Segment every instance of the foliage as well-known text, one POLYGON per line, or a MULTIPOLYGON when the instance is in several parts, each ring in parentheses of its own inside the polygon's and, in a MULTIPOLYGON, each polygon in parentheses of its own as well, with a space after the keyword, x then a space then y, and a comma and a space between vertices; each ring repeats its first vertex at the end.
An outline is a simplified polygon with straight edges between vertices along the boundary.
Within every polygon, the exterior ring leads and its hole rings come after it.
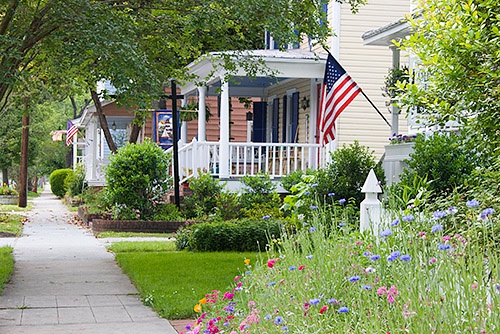
POLYGON ((205 173, 199 173, 198 177, 190 180, 189 187, 193 192, 191 196, 185 198, 185 211, 188 218, 204 217, 216 214, 217 210, 217 202, 223 192, 223 189, 225 184, 214 178, 209 173, 205 173))
POLYGON ((247 218, 230 221, 216 221, 193 224, 182 227, 176 234, 176 244, 178 250, 186 250, 203 252, 212 251, 254 251, 265 250, 268 243, 268 238, 272 236, 276 237, 280 235, 281 227, 282 222, 272 219, 253 219, 247 218))
POLYGON ((420 2, 422 13, 409 19, 413 34, 407 39, 403 39, 401 43, 403 49, 419 58, 421 63, 414 70, 415 82, 406 86, 406 93, 403 97, 403 104, 409 111, 417 109, 423 119, 432 124, 444 124, 449 121, 457 121, 471 128, 477 139, 477 145, 485 145, 494 149, 498 147, 500 123, 500 92, 497 88, 500 69, 497 65, 497 54, 500 47, 499 30, 498 2, 493 0, 481 1, 429 0, 420 2))
POLYGON ((12 254, 13 250, 12 247, 6 246, 4 247, 0 247, 0 295, 3 291, 4 285, 9 279, 14 270, 14 258, 12 254))
POLYGON ((149 140, 139 144, 129 144, 119 149, 118 153, 110 157, 110 163, 106 169, 106 175, 107 187, 106 194, 108 201, 111 205, 116 217, 120 219, 153 219, 159 205, 164 202, 164 197, 171 187, 168 173, 170 160, 167 154, 157 145, 149 140))
POLYGON ((344 146, 331 153, 331 162, 323 169, 316 171, 316 181, 317 183, 316 192, 319 198, 324 198, 331 202, 343 199, 348 200, 352 198, 357 207, 365 197, 361 192, 362 187, 370 170, 374 169, 376 175, 381 184, 385 183, 384 173, 380 163, 376 163, 373 154, 369 151, 368 147, 362 146, 356 141, 348 146, 344 146))
POLYGON ((84 206, 86 210, 87 210, 89 214, 105 214, 110 209, 111 205, 108 201, 108 198, 106 194, 106 188, 100 189, 93 187, 87 187, 83 192, 81 196, 85 204, 84 206))
POLYGON ((168 319, 180 319, 193 318, 195 314, 193 310, 192 299, 214 289, 223 290, 233 282, 233 278, 244 270, 243 260, 247 259, 255 262, 255 253, 198 253, 186 252, 152 251, 148 245, 144 252, 135 243, 128 243, 134 248, 134 252, 121 253, 116 254, 116 258, 123 271, 127 274, 138 289, 144 303, 152 308, 161 316, 168 319))
POLYGON ((417 136, 418 135, 410 135, 398 134, 394 134, 389 138, 390 144, 396 144, 413 142, 416 140, 417 136))
MULTIPOLYGON (((369 333, 396 332, 402 329, 410 333, 439 332, 497 332, 500 328, 500 319, 497 313, 500 302, 499 265, 497 251, 492 248, 483 248, 474 241, 457 234, 447 234, 435 219, 425 216, 409 218, 394 221, 378 238, 358 233, 346 234, 339 228, 333 229, 311 219, 309 227, 292 234, 282 234, 279 249, 271 248, 266 257, 255 265, 248 264, 246 274, 236 277, 232 287, 226 290, 207 293, 205 305, 196 302, 201 296, 192 300, 196 309, 202 313, 185 333, 215 332, 219 329, 238 332, 241 327, 252 333, 303 333, 343 333, 352 332, 369 333)), ((498 219, 493 213, 487 219, 498 219)))
POLYGON ((54 171, 50 174, 49 181, 51 188, 52 193, 57 196, 59 197, 63 197, 66 193, 67 189, 65 184, 65 180, 67 176, 74 173, 72 169, 59 169, 54 171))
POLYGON ((85 177, 85 171, 83 165, 78 165, 74 171, 74 173, 69 173, 64 180, 64 184, 66 189, 69 196, 74 197, 81 194, 84 190, 86 186, 85 177))
POLYGON ((388 74, 385 79, 385 84, 382 89, 383 91, 382 95, 389 98, 389 101, 385 104, 389 106, 396 101, 393 101, 398 98, 405 91, 400 87, 409 82, 409 70, 407 66, 404 66, 399 68, 391 68, 388 74))
POLYGON ((447 133, 437 132, 428 137, 422 135, 417 138, 414 145, 414 150, 408 163, 408 167, 401 176, 401 187, 409 186, 410 187, 414 186, 415 175, 424 178, 429 182, 426 188, 435 195, 450 193, 453 188, 463 184, 472 171, 479 164, 477 151, 467 143, 468 138, 454 133, 447 133))
POLYGON ((4 184, 3 186, 0 186, 0 195, 16 195, 18 194, 16 190, 4 184))
POLYGON ((244 186, 240 198, 240 202, 242 211, 246 217, 262 217, 268 215, 275 217, 279 217, 280 215, 279 209, 281 204, 280 196, 276 190, 276 186, 270 179, 269 174, 261 173, 254 176, 246 175, 240 180, 244 186))
POLYGON ((17 237, 21 236, 23 231, 23 224, 25 217, 21 215, 15 214, 8 214, 0 213, 0 236, 17 237))

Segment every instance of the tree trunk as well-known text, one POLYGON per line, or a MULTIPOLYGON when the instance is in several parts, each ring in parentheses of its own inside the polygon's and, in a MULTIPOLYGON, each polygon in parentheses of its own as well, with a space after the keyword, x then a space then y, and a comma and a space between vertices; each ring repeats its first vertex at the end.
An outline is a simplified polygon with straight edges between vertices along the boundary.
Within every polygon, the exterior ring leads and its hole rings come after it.
POLYGON ((8 185, 9 185, 8 170, 8 168, 3 168, 2 171, 3 184, 8 185))
MULTIPOLYGON (((26 109, 22 117, 22 124, 21 147, 20 174, 18 191, 19 195, 19 199, 18 206, 24 208, 27 206, 27 191, 28 169, 28 158, 29 136, 29 115, 26 109)), ((27 102, 25 102, 25 106, 27 109, 27 102)))
POLYGON ((101 103, 100 102, 99 97, 96 91, 94 90, 90 90, 93 102, 94 102, 98 114, 101 127, 102 130, 105 138, 112 153, 116 153, 117 151, 117 147, 113 140, 109 130, 109 128, 106 117, 103 112, 101 103))

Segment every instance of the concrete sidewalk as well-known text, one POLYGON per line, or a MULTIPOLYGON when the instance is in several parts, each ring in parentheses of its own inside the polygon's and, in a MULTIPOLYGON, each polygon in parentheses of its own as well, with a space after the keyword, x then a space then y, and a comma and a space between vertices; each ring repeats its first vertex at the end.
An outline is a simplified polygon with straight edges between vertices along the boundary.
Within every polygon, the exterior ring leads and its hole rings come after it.
POLYGON ((35 206, 28 214, 28 220, 24 228, 24 234, 21 238, 5 240, 1 243, 14 246, 15 272, 0 298, 0 333, 7 334, 28 333, 32 334, 59 333, 87 333, 154 334, 158 333, 173 334, 177 332, 167 320, 159 318, 152 310, 141 303, 137 290, 116 264, 112 254, 108 253, 102 243, 84 229, 67 223, 74 216, 47 188, 39 198, 33 200, 35 206))

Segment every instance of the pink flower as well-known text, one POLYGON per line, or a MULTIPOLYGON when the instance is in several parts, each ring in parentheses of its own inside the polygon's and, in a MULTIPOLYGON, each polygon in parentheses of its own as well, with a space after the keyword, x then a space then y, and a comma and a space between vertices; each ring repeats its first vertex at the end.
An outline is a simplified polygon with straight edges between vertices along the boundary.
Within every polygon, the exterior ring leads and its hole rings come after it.
POLYGON ((240 275, 236 276, 235 275, 234 282, 235 282, 239 281, 242 277, 243 276, 238 276, 240 275))
POLYGON ((267 265, 269 268, 273 268, 276 262, 276 260, 274 259, 269 259, 267 263, 267 265))
POLYGON ((433 264, 438 260, 434 257, 430 259, 429 264, 433 264))
POLYGON ((473 289, 471 290, 476 290, 478 287, 478 283, 476 282, 474 282, 471 287, 473 289))
POLYGON ((305 265, 300 265, 302 266, 299 266, 298 270, 300 271, 301 270, 305 269, 305 265))
POLYGON ((319 312, 321 313, 319 314, 324 314, 324 311, 325 313, 328 309, 328 305, 327 307, 326 305, 322 307, 319 312))
POLYGON ((253 301, 249 301, 248 303, 248 307, 251 308, 255 307, 255 302, 253 301))
POLYGON ((233 299, 234 295, 234 294, 229 292, 225 292, 223 298, 223 300, 229 300, 233 299))
POLYGON ((379 296, 387 294, 387 290, 385 286, 381 287, 377 289, 377 293, 379 296))
POLYGON ((445 242, 449 241, 451 238, 451 236, 443 236, 442 241, 445 242))

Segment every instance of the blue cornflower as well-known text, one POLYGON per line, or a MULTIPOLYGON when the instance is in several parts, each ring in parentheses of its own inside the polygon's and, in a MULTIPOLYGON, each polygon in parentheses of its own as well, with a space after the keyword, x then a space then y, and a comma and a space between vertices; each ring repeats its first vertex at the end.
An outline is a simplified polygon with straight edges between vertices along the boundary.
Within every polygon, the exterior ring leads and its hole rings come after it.
POLYGON ((339 223, 339 227, 345 227, 346 225, 346 223, 342 222, 343 223, 339 223))
POLYGON ((234 313, 235 309, 234 305, 230 304, 223 309, 228 313, 234 313))
POLYGON ((311 192, 310 191, 306 191, 304 194, 305 196, 306 194, 306 196, 311 194, 311 192))
POLYGON ((316 305, 320 303, 320 299, 316 298, 312 299, 309 301, 310 306, 311 305, 316 305))
POLYGON ((313 257, 313 255, 311 254, 309 255, 307 255, 306 258, 308 259, 312 259, 313 257))
POLYGON ((398 217, 397 220, 396 218, 393 222, 392 221, 390 225, 394 227, 395 226, 399 225, 400 221, 398 217))
POLYGON ((436 219, 440 219, 445 217, 446 216, 446 212, 444 211, 435 211, 433 214, 433 218, 436 219))
POLYGON ((393 261, 397 259, 400 255, 400 252, 399 251, 395 251, 391 253, 387 258, 388 261, 393 261))
POLYGON ((479 202, 475 199, 471 200, 470 200, 466 202, 466 206, 472 208, 472 207, 476 207, 479 206, 479 202))
POLYGON ((328 193, 328 197, 332 197, 335 196, 335 193, 331 192, 332 193, 328 193))
POLYGON ((274 281, 271 282, 270 283, 269 281, 268 286, 272 286, 276 285, 276 282, 274 281))
POLYGON ((366 256, 370 256, 371 253, 367 251, 363 252, 362 255, 366 257, 366 256))
POLYGON ((438 247, 439 250, 447 250, 451 248, 452 247, 448 244, 439 244, 438 247))
POLYGON ((262 219, 266 220, 270 218, 270 216, 268 215, 266 215, 262 217, 264 218, 262 219))
POLYGON ((314 227, 310 227, 309 231, 311 232, 311 233, 316 231, 316 228, 314 227))
POLYGON ((480 218, 484 220, 485 218, 486 220, 487 216, 492 214, 496 211, 492 208, 487 208, 485 209, 484 209, 480 215, 480 218))
POLYGON ((433 232, 434 233, 442 230, 443 229, 443 225, 441 224, 437 224, 435 225, 431 228, 432 233, 433 232))
POLYGON ((228 327, 226 326, 230 326, 230 323, 226 321, 227 322, 224 322, 223 326, 228 327))
POLYGON ((282 331, 287 332, 288 332, 288 325, 287 327, 286 325, 282 327, 282 331))
POLYGON ((392 235, 393 231, 392 233, 392 230, 388 229, 389 230, 385 230, 381 232, 380 231, 380 236, 384 237, 388 237, 388 236, 392 235))
POLYGON ((318 206, 316 205, 312 205, 309 207, 313 210, 319 209, 318 208, 318 206))
POLYGON ((380 259, 380 255, 375 254, 371 256, 370 255, 370 260, 372 261, 376 261, 380 259))
POLYGON ((345 198, 340 199, 338 202, 340 205, 343 205, 347 202, 345 198))
POLYGON ((251 273, 251 271, 246 271, 245 273, 246 275, 250 275, 251 273))
POLYGON ((317 183, 313 183, 311 186, 311 187, 315 188, 313 187, 318 187, 318 184, 317 183))
POLYGON ((346 307, 342 307, 338 309, 338 312, 341 313, 348 313, 349 311, 350 310, 346 307))
POLYGON ((407 262, 411 260, 411 256, 407 254, 402 255, 400 256, 400 260, 407 262))
POLYGON ((371 290, 372 288, 372 286, 370 285, 364 285, 361 287, 365 290, 371 290))
POLYGON ((458 212, 459 211, 455 208, 457 207, 451 206, 450 206, 447 211, 449 214, 454 214, 458 212))
POLYGON ((273 317, 269 314, 268 314, 264 317, 265 320, 269 320, 273 317))
POLYGON ((355 282, 360 280, 360 276, 356 275, 351 277, 348 279, 350 282, 355 282))
POLYGON ((413 215, 409 214, 410 215, 406 215, 402 217, 402 220, 408 222, 412 221, 416 218, 413 215))
POLYGON ((293 271, 293 270, 297 269, 297 267, 293 265, 289 267, 289 271, 293 271))
POLYGON ((327 300, 327 304, 333 304, 337 302, 336 299, 332 298, 331 298, 327 300))
POLYGON ((280 324, 284 323, 284 319, 281 316, 277 316, 274 320, 274 323, 277 325, 282 325, 280 324))

